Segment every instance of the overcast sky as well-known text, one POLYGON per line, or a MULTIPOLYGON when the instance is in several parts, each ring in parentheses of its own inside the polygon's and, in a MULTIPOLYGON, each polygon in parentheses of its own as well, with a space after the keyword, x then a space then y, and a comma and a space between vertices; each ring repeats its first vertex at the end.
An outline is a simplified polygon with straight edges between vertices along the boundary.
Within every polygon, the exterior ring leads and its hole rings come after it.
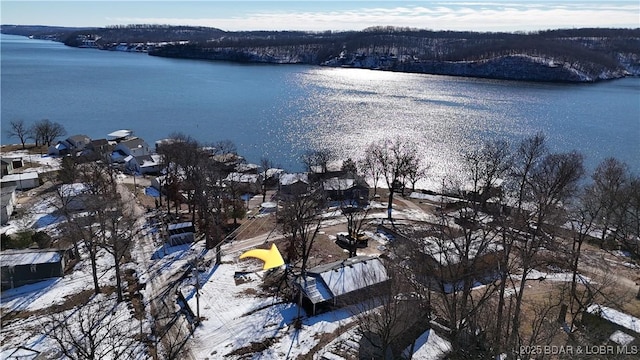
POLYGON ((110 25, 146 24, 196 25, 214 27, 229 31, 242 30, 360 30, 370 26, 387 25, 438 30, 507 31, 526 31, 563 28, 596 27, 640 28, 640 0, 628 0, 519 1, 513 0, 465 1, 452 0, 448 1, 379 1, 375 0, 361 1, 304 0, 286 1, 259 0, 255 1, 220 1, 212 0, 190 1, 167 1, 157 0, 135 1, 61 1, 1 0, 0 5, 0 19, 2 24, 104 27, 110 25))

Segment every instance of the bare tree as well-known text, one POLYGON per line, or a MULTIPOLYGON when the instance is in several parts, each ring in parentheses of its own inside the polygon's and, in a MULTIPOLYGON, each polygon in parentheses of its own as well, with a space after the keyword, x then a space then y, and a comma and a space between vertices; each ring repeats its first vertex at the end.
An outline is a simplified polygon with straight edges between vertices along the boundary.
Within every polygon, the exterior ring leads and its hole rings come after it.
MULTIPOLYGON (((394 264, 387 264, 386 271, 389 279, 374 286, 369 287, 359 296, 352 299, 356 304, 353 308, 354 317, 358 326, 357 331, 366 342, 361 343, 361 353, 368 358, 385 359, 397 359, 401 355, 401 351, 413 343, 414 339, 429 326, 428 319, 421 296, 414 292, 406 282, 407 278, 400 273, 404 270, 394 264)), ((361 282, 374 284, 380 281, 371 273, 365 273, 361 282)))
POLYGON ((627 199, 626 188, 630 178, 627 165, 614 158, 608 158, 599 164, 592 176, 593 184, 589 190, 589 196, 595 199, 600 205, 601 212, 599 213, 598 224, 601 231, 600 247, 605 247, 607 237, 612 230, 614 233, 612 237, 616 239, 615 229, 621 228, 622 223, 618 222, 623 218, 619 214, 623 214, 627 199))
POLYGON ((313 172, 318 172, 323 174, 327 173, 328 169, 328 163, 332 160, 333 156, 330 150, 326 149, 319 150, 310 150, 305 152, 302 156, 302 160, 303 164, 307 167, 308 171, 313 172), (320 171, 313 171, 318 170, 320 171))
MULTIPOLYGON (((291 264, 295 272, 294 276, 304 279, 307 271, 309 259, 312 251, 314 247, 317 236, 320 229, 321 219, 319 215, 319 210, 322 204, 321 192, 316 190, 308 194, 295 195, 283 202, 283 208, 278 215, 282 224, 282 229, 288 245, 286 252, 287 255, 285 261, 291 264)), ((302 293, 300 293, 298 313, 298 318, 300 315, 302 293)))
POLYGON ((109 299, 99 300, 95 299, 87 304, 68 313, 53 313, 47 316, 42 326, 47 336, 53 339, 57 345, 57 350, 67 358, 74 360, 95 360, 111 358, 115 359, 126 358, 134 358, 138 352, 142 351, 141 343, 134 337, 130 336, 135 332, 137 325, 127 316, 129 312, 123 309, 118 310, 118 305, 109 299))
POLYGON ((30 130, 32 135, 36 141, 36 145, 40 144, 44 145, 49 146, 54 142, 56 138, 66 135, 66 131, 62 125, 56 122, 52 122, 46 118, 35 123, 30 130))
POLYGON ((369 147, 373 157, 379 167, 381 173, 385 180, 389 190, 387 210, 387 216, 388 220, 392 220, 393 197, 395 192, 395 188, 401 185, 401 180, 408 174, 410 167, 415 165, 416 159, 418 156, 416 147, 405 141, 398 139, 392 141, 388 141, 369 147))
POLYGON ((365 208, 350 206, 343 206, 341 208, 342 214, 347 218, 347 236, 349 257, 355 257, 359 239, 362 234, 361 231, 365 223, 366 217, 369 212, 369 207, 365 208))
POLYGON ((8 137, 14 137, 18 138, 22 146, 22 149, 25 149, 25 144, 27 139, 31 138, 31 129, 25 124, 24 120, 20 119, 21 120, 14 120, 9 122, 9 128, 5 131, 8 137))
POLYGON ((584 173, 582 162, 582 156, 575 152, 570 153, 552 154, 545 156, 533 171, 527 186, 527 190, 532 201, 533 210, 526 224, 526 237, 520 242, 517 250, 521 262, 522 278, 516 296, 509 343, 510 350, 516 351, 521 343, 520 331, 522 306, 522 301, 526 287, 527 276, 536 264, 538 260, 537 254, 541 248, 552 244, 556 235, 555 229, 566 220, 566 213, 563 206, 567 206, 577 193, 579 186, 579 182, 584 173))
POLYGON ((358 162, 358 166, 360 170, 365 176, 370 178, 373 182, 374 190, 374 196, 377 195, 377 187, 379 182, 382 175, 382 170, 375 156, 376 151, 374 151, 376 144, 372 143, 366 149, 364 158, 358 162))
POLYGON ((547 154, 547 150, 544 133, 538 133, 523 140, 516 151, 512 168, 511 177, 516 184, 517 192, 517 210, 521 212, 523 201, 529 200, 525 198, 526 192, 526 186, 530 178, 531 173, 543 156, 547 154))
POLYGON ((544 134, 538 133, 522 140, 514 154, 511 169, 506 171, 508 183, 506 188, 513 191, 512 197, 516 199, 517 205, 508 218, 505 213, 495 218, 496 224, 500 229, 501 234, 500 238, 503 250, 499 258, 499 269, 500 279, 498 291, 498 301, 493 342, 497 354, 503 353, 510 329, 510 311, 511 307, 506 305, 506 289, 509 282, 509 275, 516 266, 512 253, 514 242, 521 237, 519 229, 522 218, 521 214, 523 202, 528 200, 527 184, 531 181, 531 174, 543 157, 547 153, 544 134))
POLYGON ((260 167, 263 181, 262 182, 261 188, 262 194, 262 202, 266 202, 266 195, 267 191, 269 170, 273 168, 275 166, 273 162, 269 159, 265 157, 261 157, 260 162, 260 167))
POLYGON ((419 157, 415 157, 413 160, 413 163, 408 166, 407 172, 405 177, 411 184, 411 191, 415 193, 415 187, 417 182, 422 179, 426 177, 429 169, 430 165, 423 163, 419 157))
POLYGON ((474 200, 480 202, 483 210, 486 210, 486 201, 494 195, 494 190, 498 182, 506 173, 511 167, 511 153, 509 145, 506 141, 499 140, 485 142, 479 150, 473 151, 468 153, 464 156, 473 189, 472 193, 474 200))

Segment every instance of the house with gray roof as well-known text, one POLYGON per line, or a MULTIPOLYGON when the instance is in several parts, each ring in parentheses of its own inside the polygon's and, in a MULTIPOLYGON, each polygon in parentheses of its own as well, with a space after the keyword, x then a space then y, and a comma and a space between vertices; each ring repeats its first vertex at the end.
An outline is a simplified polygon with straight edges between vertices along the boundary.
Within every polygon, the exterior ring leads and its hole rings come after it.
POLYGON ((86 135, 78 134, 79 135, 74 135, 64 140, 60 141, 55 145, 50 146, 48 150, 48 154, 53 155, 66 155, 70 154, 73 155, 84 150, 86 146, 90 144, 91 138, 86 135))
POLYGON ((310 184, 309 177, 307 173, 286 173, 280 175, 279 180, 279 195, 283 197, 306 194, 310 188, 310 184))
POLYGON ((381 258, 366 256, 357 256, 351 258, 317 266, 307 271, 306 276, 298 278, 295 283, 302 296, 302 306, 314 316, 319 309, 351 303, 360 296, 366 296, 366 292, 390 280, 381 258))

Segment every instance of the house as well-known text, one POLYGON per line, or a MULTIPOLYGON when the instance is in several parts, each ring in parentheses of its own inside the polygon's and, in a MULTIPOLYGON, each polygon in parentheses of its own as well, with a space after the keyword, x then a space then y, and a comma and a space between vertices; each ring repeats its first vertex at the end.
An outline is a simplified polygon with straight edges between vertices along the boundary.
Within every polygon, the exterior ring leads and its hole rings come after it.
POLYGON ((309 178, 307 173, 295 173, 291 174, 281 174, 279 180, 279 195, 283 197, 306 194, 310 188, 310 183, 309 178))
POLYGON ((257 174, 258 172, 259 166, 256 164, 244 163, 240 163, 235 166, 235 172, 241 173, 252 174, 257 174))
POLYGON ((0 215, 0 224, 2 225, 6 224, 9 220, 17 203, 16 192, 16 186, 2 186, 0 189, 0 202, 1 206, 0 215))
POLYGON ((169 224, 167 228, 167 232, 169 236, 167 240, 168 245, 173 246, 186 244, 194 242, 195 238, 194 234, 195 232, 195 228, 191 222, 182 222, 184 223, 169 224))
POLYGON ((62 141, 59 141, 56 145, 52 145, 48 150, 48 155, 66 155, 70 154, 74 155, 78 152, 83 151, 87 145, 92 141, 87 135, 78 134, 70 137, 62 141))
MULTIPOLYGON (((209 157, 210 159, 217 163, 221 167, 223 171, 230 172, 234 171, 238 165, 242 164, 246 160, 241 156, 234 153, 226 153, 222 154, 215 154, 209 157)), ((212 149, 204 148, 203 150, 207 151, 212 149)))
POLYGON ((433 237, 426 237, 420 240, 424 253, 427 255, 424 260, 430 272, 436 276, 436 281, 454 282, 462 280, 466 276, 470 276, 477 279, 497 271, 499 264, 499 260, 503 250, 502 245, 495 239, 489 242, 483 238, 471 239, 470 241, 463 237, 444 240, 433 237), (469 264, 466 266, 473 266, 472 270, 463 268, 463 258, 460 249, 468 249, 467 259, 469 264))
POLYGON ((256 194, 261 192, 262 176, 257 174, 244 173, 236 172, 232 172, 223 180, 224 184, 228 186, 235 186, 236 193, 247 193, 256 194))
POLYGON ((597 304, 591 304, 583 314, 582 321, 585 326, 586 333, 598 346, 603 344, 613 346, 617 349, 625 349, 631 351, 633 348, 640 349, 640 319, 611 308, 597 304))
POLYGON ((26 173, 22 173, 7 175, 2 177, 1 181, 2 187, 9 186, 16 186, 16 190, 24 190, 34 188, 40 186, 40 182, 38 173, 34 172, 28 172, 26 173))
POLYGON ((106 155, 111 153, 114 146, 115 146, 115 142, 110 142, 105 139, 97 139, 91 141, 85 148, 82 152, 82 155, 90 160, 104 159, 106 155))
POLYGON ((302 297, 302 306, 314 316, 319 309, 333 306, 337 306, 354 302, 359 297, 371 297, 373 289, 389 280, 385 266, 379 258, 366 256, 358 256, 318 266, 308 270, 305 278, 297 278, 295 284, 302 297))
POLYGON ((431 274, 430 278, 420 279, 431 286, 444 287, 446 291, 452 290, 455 283, 464 279, 479 280, 498 271, 500 259, 503 253, 503 249, 500 238, 497 236, 489 240, 480 236, 476 238, 469 239, 462 237, 444 239, 433 236, 425 236, 424 229, 411 225, 396 223, 393 228, 378 224, 378 231, 392 236, 398 248, 404 248, 410 252, 420 251, 423 255, 417 261, 421 262, 420 266, 426 269, 425 274, 431 274), (460 255, 467 250, 466 260, 460 255))
POLYGON ((332 177, 334 178, 327 179, 322 182, 322 185, 325 196, 332 201, 366 203, 369 195, 369 188, 366 182, 353 178, 346 178, 332 177))
POLYGON ((64 276, 65 262, 65 251, 54 249, 27 249, 23 250, 7 250, 0 252, 1 276, 2 290, 12 288, 41 281, 52 278, 64 276))
POLYGON ((161 165, 161 156, 156 154, 147 155, 137 156, 130 155, 124 158, 125 170, 130 173, 138 174, 142 174, 159 173, 161 165))
POLYGON ((125 157, 130 155, 133 156, 142 156, 150 154, 149 146, 143 139, 139 138, 132 138, 125 140, 121 141, 114 147, 114 152, 121 152, 125 157))

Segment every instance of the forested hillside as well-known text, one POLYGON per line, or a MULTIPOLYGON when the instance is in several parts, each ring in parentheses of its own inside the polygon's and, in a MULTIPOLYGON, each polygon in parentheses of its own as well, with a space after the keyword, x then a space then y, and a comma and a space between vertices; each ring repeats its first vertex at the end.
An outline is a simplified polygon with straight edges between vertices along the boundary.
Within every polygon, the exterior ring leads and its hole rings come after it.
POLYGON ((267 63, 298 63, 329 66, 352 67, 398 71, 522 80, 585 82, 640 75, 640 29, 603 29, 595 28, 554 30, 526 33, 501 33, 438 31, 391 27, 374 27, 359 31, 337 32, 266 31, 228 32, 216 28, 158 25, 128 25, 96 29, 70 29, 65 32, 58 28, 51 28, 51 34, 35 27, 3 26, 1 32, 24 35, 31 31, 35 37, 54 38, 70 46, 86 46, 88 38, 92 41, 90 46, 105 49, 148 51, 150 55, 167 57, 267 63))

